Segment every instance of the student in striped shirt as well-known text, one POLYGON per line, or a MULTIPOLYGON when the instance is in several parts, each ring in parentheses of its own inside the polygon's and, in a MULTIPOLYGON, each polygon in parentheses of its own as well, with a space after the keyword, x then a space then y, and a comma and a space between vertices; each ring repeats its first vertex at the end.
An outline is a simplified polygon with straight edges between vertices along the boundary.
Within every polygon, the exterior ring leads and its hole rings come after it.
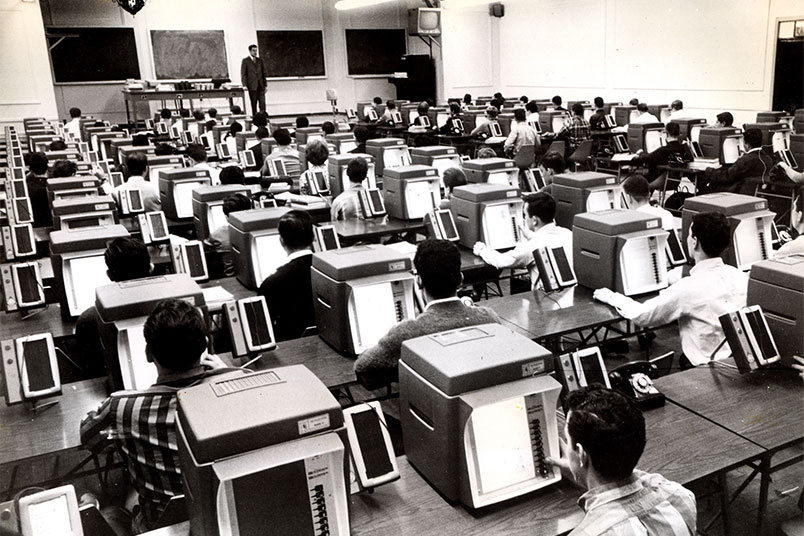
POLYGON ((635 469, 646 442, 645 423, 642 413, 633 401, 618 393, 597 385, 570 392, 567 402, 568 411, 561 448, 562 454, 560 460, 547 460, 570 474, 576 481, 588 489, 579 500, 579 504, 587 514, 569 536, 678 536, 695 535, 697 510, 694 494, 677 483, 669 481, 659 474, 650 474, 635 469))
POLYGON ((148 361, 154 363, 158 372, 157 383, 144 391, 117 391, 105 400, 97 411, 90 412, 80 425, 81 445, 95 454, 114 444, 125 461, 134 487, 138 494, 138 506, 134 510, 133 528, 138 531, 149 530, 155 526, 172 496, 184 494, 179 463, 175 422, 178 392, 206 380, 210 376, 231 370, 217 357, 206 353, 207 342, 205 323, 199 312, 187 302, 174 298, 159 302, 144 324, 145 351, 148 361))

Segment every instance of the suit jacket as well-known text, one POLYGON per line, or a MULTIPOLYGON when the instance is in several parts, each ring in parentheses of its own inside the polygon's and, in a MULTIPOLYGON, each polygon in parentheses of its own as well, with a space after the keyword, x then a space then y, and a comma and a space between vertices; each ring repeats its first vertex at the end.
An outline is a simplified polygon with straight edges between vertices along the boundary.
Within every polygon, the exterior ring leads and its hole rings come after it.
POLYGON ((698 180, 698 186, 702 193, 725 191, 735 193, 743 193, 753 195, 753 188, 748 188, 743 192, 743 186, 748 178, 763 178, 769 181, 771 169, 774 165, 773 160, 760 149, 748 152, 740 156, 732 165, 719 168, 708 168, 705 172, 703 181, 698 180))
POLYGON ((258 293, 265 297, 274 328, 274 334, 277 341, 281 341, 300 338, 305 328, 316 325, 313 303, 311 279, 312 254, 297 257, 279 268, 261 284, 258 293))
POLYGON ((667 165, 672 157, 679 155, 685 155, 687 151, 687 147, 677 140, 673 140, 668 142, 665 146, 661 146, 649 153, 642 153, 637 160, 638 163, 648 167, 649 171, 646 175, 646 179, 650 182, 657 178, 661 173, 657 166, 663 165, 667 165))
POLYGON ((258 57, 253 61, 250 56, 243 59, 241 63, 241 82, 244 87, 250 91, 260 91, 265 89, 265 82, 266 74, 264 65, 262 59, 258 57))

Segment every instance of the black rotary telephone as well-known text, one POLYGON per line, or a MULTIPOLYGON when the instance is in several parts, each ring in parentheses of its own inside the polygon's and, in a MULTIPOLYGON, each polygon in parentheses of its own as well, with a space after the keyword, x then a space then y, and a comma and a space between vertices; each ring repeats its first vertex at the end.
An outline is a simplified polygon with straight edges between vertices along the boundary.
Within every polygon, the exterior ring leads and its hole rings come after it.
POLYGON ((665 395, 657 390, 652 381, 658 374, 658 369, 654 363, 642 361, 634 361, 619 366, 609 372, 609 378, 612 389, 617 390, 635 400, 640 408, 644 410, 662 406, 665 402, 665 395))

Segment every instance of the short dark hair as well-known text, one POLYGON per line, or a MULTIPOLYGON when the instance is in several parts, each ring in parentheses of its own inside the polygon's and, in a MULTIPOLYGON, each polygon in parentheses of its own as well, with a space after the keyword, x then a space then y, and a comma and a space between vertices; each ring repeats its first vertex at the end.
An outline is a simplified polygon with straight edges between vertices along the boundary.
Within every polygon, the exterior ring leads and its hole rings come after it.
POLYGON ((330 121, 326 121, 322 124, 321 128, 323 132, 325 135, 334 134, 336 129, 335 130, 335 125, 330 121))
POLYGON ((250 51, 255 48, 258 48, 256 44, 251 44, 250 46, 249 44, 248 50, 250 51))
POLYGON ((466 185, 467 183, 466 177, 464 172, 460 167, 454 166, 444 170, 443 175, 443 182, 446 189, 451 192, 456 187, 466 185))
POLYGON ((500 100, 504 100, 503 96, 501 92, 495 92, 493 96, 494 98, 500 100))
POLYGON ((168 143, 159 143, 155 146, 154 151, 154 156, 164 156, 176 154, 176 148, 172 145, 168 143))
POLYGON ((203 111, 196 109, 198 110, 194 110, 192 115, 195 120, 202 121, 204 120, 204 115, 203 111))
POLYGON ((463 98, 463 102, 467 104, 471 103, 472 102, 472 98, 471 94, 467 93, 466 93, 463 98))
POLYGON ((762 146, 762 132, 758 129, 754 128, 750 128, 745 130, 743 134, 744 143, 748 145, 752 148, 758 148, 762 146))
POLYGON ((556 210, 556 203, 554 198, 549 194, 545 192, 539 192, 537 193, 528 195, 525 208, 526 212, 529 217, 536 217, 545 224, 553 222, 556 210))
POLYGON ((63 151, 67 149, 67 147, 66 143, 62 140, 53 140, 48 146, 48 150, 51 151, 63 151))
POLYGON ((358 143, 365 143, 369 139, 370 133, 367 127, 361 126, 357 126, 353 132, 355 139, 358 143))
POLYGON ((229 126, 229 133, 230 135, 234 135, 238 133, 243 131, 244 129, 243 125, 238 121, 233 121, 229 126))
POLYGON ((604 104, 604 100, 603 98, 598 96, 594 98, 594 104, 596 108, 603 108, 604 104))
POLYGON ((629 101, 629 105, 636 106, 639 104, 639 100, 637 98, 633 98, 629 101))
POLYGON ((373 99, 373 103, 378 105, 381 104, 382 104, 382 98, 378 96, 375 96, 373 99))
POLYGON ((295 124, 297 129, 300 128, 305 128, 309 126, 309 119, 305 116, 298 116, 295 120, 295 124))
POLYGON ((698 240, 704 253, 710 257, 716 257, 729 247, 731 240, 731 233, 730 226, 726 217, 722 213, 708 212, 704 212, 693 215, 689 232, 698 240))
POLYGON ((678 123, 670 122, 665 125, 665 130, 668 136, 675 137, 675 138, 679 137, 680 133, 680 127, 678 123))
POLYGON ((650 196, 650 187, 646 178, 640 174, 633 174, 626 178, 626 179, 622 184, 623 191, 635 199, 640 200, 647 200, 650 196))
POLYGON ((567 397, 568 417, 567 429, 572 446, 579 443, 590 456, 592 465, 597 472, 607 480, 622 480, 631 475, 643 452, 646 440, 645 422, 643 414, 633 401, 616 391, 594 384, 569 393, 567 397))
POLYGON ((233 212, 248 210, 252 208, 252 204, 249 198, 245 195, 241 193, 235 193, 225 198, 222 204, 222 212, 227 216, 233 212))
POLYGON ((519 101, 523 103, 527 103, 529 100, 529 98, 527 96, 523 95, 519 98, 519 101))
POLYGON ((677 99, 678 100, 674 100, 671 104, 671 108, 674 110, 679 110, 683 109, 683 103, 682 101, 677 99))
POLYGON ((499 113, 499 109, 495 106, 491 105, 488 105, 485 111, 486 114, 492 119, 497 117, 499 113))
POLYGON ((356 157, 349 162, 346 172, 349 178, 350 182, 359 184, 365 180, 368 172, 368 164, 365 158, 360 157, 356 157))
POLYGON ((288 130, 284 128, 278 128, 273 132, 272 136, 278 145, 285 146, 289 145, 291 143, 292 139, 288 130))
POLYGON ((454 296, 461 283, 460 254, 456 246, 451 241, 427 239, 418 245, 413 262, 425 290, 435 299, 441 299, 454 296))
POLYGON ((220 183, 223 185, 230 185, 232 184, 241 185, 245 184, 245 175, 243 169, 236 165, 230 165, 222 168, 219 175, 220 183))
POLYGON ((526 110, 522 108, 518 108, 514 110, 514 117, 517 121, 521 122, 526 120, 526 110))
POLYGON ((118 237, 107 243, 104 258, 110 279, 115 282, 119 282, 148 277, 151 273, 151 263, 150 256, 147 246, 140 240, 130 237, 118 237))
POLYGON ((574 103, 571 108, 574 115, 581 117, 583 117, 584 113, 584 106, 580 103, 574 103))
POLYGON ((461 112, 461 108, 459 103, 455 102, 451 102, 449 106, 449 110, 451 114, 460 114, 461 112))
POLYGON ((552 98, 552 103, 558 106, 559 106, 562 104, 562 100, 561 96, 557 95, 552 98))
POLYGON ((71 118, 80 118, 82 114, 81 110, 77 107, 73 107, 69 109, 69 114, 71 118))
POLYGON ((538 104, 535 100, 531 100, 526 104, 525 108, 528 112, 533 113, 537 113, 538 111, 538 104))
POLYGON ((259 111, 253 115, 252 120, 252 125, 259 127, 266 127, 268 123, 268 118, 267 113, 263 111, 259 111))
POLYGON ((141 147, 150 145, 150 141, 148 135, 144 134, 137 134, 132 137, 132 146, 141 147))
POLYGON ((186 156, 187 156, 197 162, 205 162, 207 158, 206 150, 203 145, 194 143, 188 145, 185 152, 186 156))
POLYGON ((288 248, 296 250, 311 246, 313 241, 313 235, 312 220, 310 215, 307 211, 301 210, 291 210, 283 215, 279 220, 278 225, 279 234, 285 244, 288 248))
POLYGON ((316 166, 320 166, 327 162, 329 155, 329 149, 327 144, 318 138, 315 138, 308 142, 305 147, 305 157, 308 163, 316 166))
POLYGON ((639 103, 635 106, 637 106, 637 110, 641 112, 648 112, 648 105, 645 103, 639 103))
POLYGON ((426 115, 428 113, 430 106, 428 102, 426 101, 421 101, 417 106, 417 111, 420 116, 422 115, 426 115))
POLYGON ((52 169, 52 174, 53 178, 57 178, 70 177, 75 176, 77 169, 77 165, 74 161, 70 160, 63 159, 59 159, 54 162, 52 169))
POLYGON ((166 108, 165 108, 161 110, 160 114, 161 118, 166 119, 168 119, 172 117, 172 113, 170 109, 166 108))
POLYGON ((171 298, 159 302, 148 317, 144 325, 144 335, 147 347, 156 362, 161 366, 169 370, 178 372, 188 370, 196 364, 205 350, 207 345, 205 323, 200 313, 189 303, 183 300, 171 298))
POLYGON ((495 97, 489 102, 489 106, 491 106, 495 108, 499 111, 503 106, 504 105, 504 101, 499 98, 495 97))
POLYGON ((716 116, 717 121, 724 123, 725 126, 732 126, 734 120, 733 115, 729 112, 722 112, 716 116))
POLYGON ((190 110, 188 109, 183 108, 179 110, 179 115, 183 118, 189 118, 190 116, 190 110))
POLYGON ((563 173, 566 168, 566 164, 562 155, 556 151, 548 151, 542 158, 540 163, 543 167, 551 170, 555 173, 563 173))
POLYGON ((497 156, 496 152, 490 147, 485 145, 480 147, 477 151, 476 157, 477 159, 496 158, 497 156))
POLYGON ((234 115, 239 115, 243 114, 242 108, 238 105, 235 104, 230 106, 230 112, 234 115))
POLYGON ((213 107, 208 109, 207 114, 208 114, 210 118, 216 118, 217 116, 217 109, 213 107))
POLYGON ((30 171, 37 175, 43 175, 47 173, 48 169, 48 159, 44 152, 34 152, 29 154, 28 160, 28 164, 30 171))
POLYGON ((129 175, 143 176, 148 166, 148 162, 146 154, 143 152, 138 151, 128 155, 125 162, 129 175))
POLYGON ((256 138, 259 139, 264 139, 269 137, 270 133, 267 127, 263 126, 261 126, 256 129, 255 134, 256 138))
POLYGON ((391 99, 390 99, 386 101, 386 108, 389 109, 394 109, 396 108, 395 101, 391 99))

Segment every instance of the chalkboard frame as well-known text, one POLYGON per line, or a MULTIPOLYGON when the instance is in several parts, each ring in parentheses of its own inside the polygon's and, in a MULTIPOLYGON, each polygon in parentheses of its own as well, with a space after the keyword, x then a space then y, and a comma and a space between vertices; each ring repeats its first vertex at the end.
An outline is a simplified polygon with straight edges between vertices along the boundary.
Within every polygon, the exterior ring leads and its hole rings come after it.
POLYGON ((405 44, 401 56, 407 54, 408 48, 407 30, 403 28, 345 28, 344 34, 346 53, 346 64, 347 76, 355 78, 383 78, 393 76, 393 70, 389 71, 383 70, 384 71, 361 72, 353 72, 349 43, 349 36, 350 32, 360 33, 363 32, 391 32, 396 33, 401 37, 401 41, 405 44))
MULTIPOLYGON (((130 78, 139 79, 141 75, 136 39, 134 28, 128 27, 89 27, 67 26, 49 26, 45 28, 48 45, 48 55, 54 85, 91 84, 100 84, 119 83, 130 78), (80 44, 85 44, 87 35, 104 33, 126 41, 120 43, 119 48, 129 66, 122 65, 116 74, 121 76, 104 75, 100 78, 91 78, 80 76, 74 79, 64 79, 60 74, 64 67, 63 63, 54 60, 54 52, 58 53, 58 47, 63 45, 63 42, 50 49, 54 42, 61 36, 68 36, 66 40, 77 39, 80 44)), ((81 56, 74 51, 65 55, 77 62, 81 60, 81 56)), ((114 59, 120 59, 121 55, 117 55, 114 59)), ((91 63, 97 66, 97 61, 91 63)))
POLYGON ((257 42, 259 49, 260 57, 262 57, 266 67, 266 78, 269 80, 314 80, 327 78, 327 71, 326 44, 323 30, 272 30, 257 30, 257 42), (265 56, 270 57, 272 51, 263 49, 263 39, 269 37, 269 34, 303 34, 316 34, 320 38, 321 50, 321 64, 324 71, 320 74, 306 74, 302 75, 288 74, 279 74, 272 76, 270 73, 269 63, 265 56))
POLYGON ((226 37, 224 30, 161 30, 151 29, 148 33, 150 45, 151 62, 155 79, 160 81, 183 80, 205 80, 217 78, 231 78, 226 37), (222 53, 223 51, 223 60, 226 72, 210 76, 206 75, 195 77, 185 76, 175 77, 159 76, 163 73, 159 73, 156 60, 156 52, 154 46, 154 38, 155 34, 171 34, 173 33, 177 34, 200 33, 219 34, 223 42, 222 53))

